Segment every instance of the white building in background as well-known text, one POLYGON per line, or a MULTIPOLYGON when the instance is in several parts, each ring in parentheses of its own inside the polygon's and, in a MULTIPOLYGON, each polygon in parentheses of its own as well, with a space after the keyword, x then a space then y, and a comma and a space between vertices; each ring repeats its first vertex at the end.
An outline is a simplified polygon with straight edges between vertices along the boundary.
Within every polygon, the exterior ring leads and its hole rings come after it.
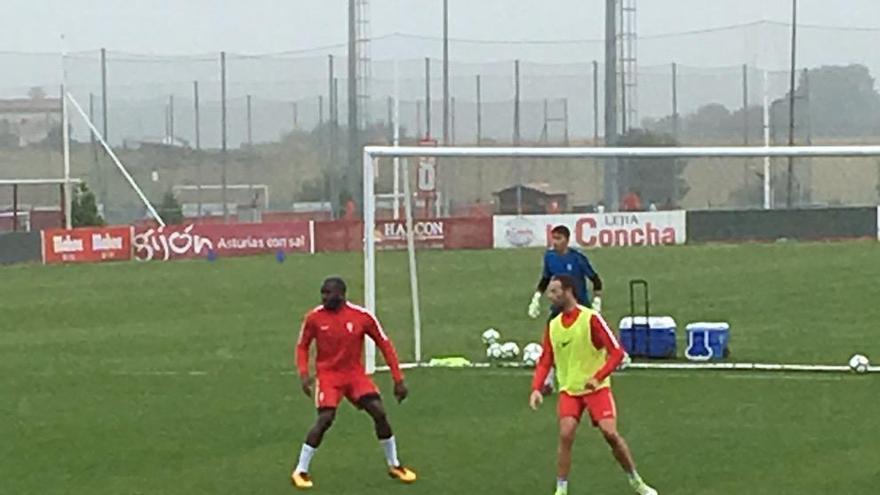
POLYGON ((43 98, 0 99, 0 142, 5 135, 17 138, 19 148, 44 141, 50 134, 52 129, 60 125, 62 120, 61 107, 61 102, 59 98, 43 98))

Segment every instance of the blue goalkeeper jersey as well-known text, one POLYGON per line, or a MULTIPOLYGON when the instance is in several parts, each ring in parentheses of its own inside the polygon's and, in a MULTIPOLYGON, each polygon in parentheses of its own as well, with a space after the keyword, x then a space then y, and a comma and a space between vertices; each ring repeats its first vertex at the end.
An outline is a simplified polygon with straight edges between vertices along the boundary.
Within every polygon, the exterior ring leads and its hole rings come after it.
POLYGON ((574 279, 575 287, 575 295, 579 303, 589 307, 590 301, 586 280, 594 278, 596 273, 585 254, 575 249, 569 248, 566 253, 560 254, 554 250, 550 249, 544 254, 543 271, 542 278, 550 278, 556 275, 569 275, 574 279))

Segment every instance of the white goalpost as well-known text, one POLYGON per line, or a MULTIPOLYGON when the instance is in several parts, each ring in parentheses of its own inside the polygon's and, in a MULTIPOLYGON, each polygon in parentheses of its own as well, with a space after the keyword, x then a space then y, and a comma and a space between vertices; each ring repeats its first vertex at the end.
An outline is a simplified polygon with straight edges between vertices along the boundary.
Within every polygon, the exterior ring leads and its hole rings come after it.
MULTIPOLYGON (((432 158, 472 158, 615 159, 638 158, 755 158, 880 157, 880 145, 861 146, 792 146, 694 147, 568 147, 564 148, 544 147, 462 147, 365 146, 363 154, 364 282, 365 308, 376 313, 376 198, 375 186, 379 159, 390 158, 399 161, 403 192, 400 196, 404 203, 407 243, 410 290, 412 299, 414 352, 412 357, 402 358, 405 367, 417 367, 425 364, 421 346, 422 326, 419 302, 419 290, 413 226, 412 198, 409 189, 409 158, 425 157, 432 158)), ((706 363, 702 364, 684 363, 636 363, 632 368, 665 369, 704 369, 786 371, 840 371, 849 369, 845 366, 799 365, 748 363, 706 363)), ((367 339, 365 350, 366 366, 369 373, 376 372, 376 349, 372 341, 367 339)), ((399 173, 395 164, 395 177, 399 173)), ((870 371, 880 371, 875 367, 870 371)))

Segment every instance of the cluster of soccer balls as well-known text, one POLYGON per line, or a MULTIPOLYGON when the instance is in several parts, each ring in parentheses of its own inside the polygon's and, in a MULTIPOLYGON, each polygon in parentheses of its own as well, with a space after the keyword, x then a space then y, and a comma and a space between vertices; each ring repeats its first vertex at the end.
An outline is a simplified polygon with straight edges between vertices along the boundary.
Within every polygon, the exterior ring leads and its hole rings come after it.
POLYGON ((529 367, 534 367, 540 358, 543 350, 540 344, 536 343, 530 343, 525 346, 521 350, 518 344, 512 341, 502 343, 500 332, 493 328, 484 331, 481 338, 483 343, 486 347, 486 355, 490 360, 511 362, 519 358, 522 365, 529 367))

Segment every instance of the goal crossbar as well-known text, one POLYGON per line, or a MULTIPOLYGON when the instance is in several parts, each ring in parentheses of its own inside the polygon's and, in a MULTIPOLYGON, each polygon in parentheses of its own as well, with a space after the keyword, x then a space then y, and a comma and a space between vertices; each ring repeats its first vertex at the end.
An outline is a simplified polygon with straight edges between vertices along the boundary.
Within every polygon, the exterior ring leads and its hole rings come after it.
POLYGON ((850 146, 819 146, 693 147, 574 147, 564 148, 542 147, 416 147, 368 146, 364 148, 364 161, 384 157, 426 157, 509 158, 710 158, 714 157, 749 158, 820 157, 873 157, 880 156, 880 145, 850 146))
MULTIPOLYGON (((880 145, 841 145, 837 146, 770 146, 684 147, 437 147, 395 146, 366 146, 363 150, 362 174, 363 183, 364 253, 364 305, 370 311, 376 313, 376 231, 376 201, 375 184, 379 158, 401 158, 403 177, 408 177, 409 164, 406 159, 420 157, 447 158, 544 158, 551 159, 584 158, 766 158, 827 157, 880 157, 880 145)), ((410 285, 414 304, 418 301, 418 282, 414 251, 414 233, 411 227, 413 221, 411 208, 406 208, 407 236, 407 247, 411 252, 409 258, 410 285)), ((414 339, 416 343, 415 364, 421 363, 421 323, 418 307, 413 307, 414 339)), ((365 360, 368 373, 376 371, 376 352, 374 343, 368 339, 365 348, 365 360)), ((769 186, 768 163, 765 159, 765 203, 769 186)), ((412 199, 405 195, 404 201, 408 203, 412 199)))

